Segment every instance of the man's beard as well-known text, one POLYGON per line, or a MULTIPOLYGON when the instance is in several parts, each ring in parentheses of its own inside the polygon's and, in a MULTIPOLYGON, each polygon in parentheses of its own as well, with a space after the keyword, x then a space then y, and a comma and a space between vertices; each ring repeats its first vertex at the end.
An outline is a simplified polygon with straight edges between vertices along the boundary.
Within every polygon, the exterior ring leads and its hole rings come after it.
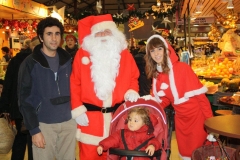
POLYGON ((90 54, 90 59, 92 63, 91 70, 91 74, 92 80, 94 83, 94 89, 97 97, 102 100, 107 100, 112 93, 114 89, 116 84, 115 80, 118 74, 119 69, 120 65, 120 61, 122 48, 121 42, 113 36, 99 37, 89 36, 84 39, 83 45, 83 49, 88 51, 90 54))

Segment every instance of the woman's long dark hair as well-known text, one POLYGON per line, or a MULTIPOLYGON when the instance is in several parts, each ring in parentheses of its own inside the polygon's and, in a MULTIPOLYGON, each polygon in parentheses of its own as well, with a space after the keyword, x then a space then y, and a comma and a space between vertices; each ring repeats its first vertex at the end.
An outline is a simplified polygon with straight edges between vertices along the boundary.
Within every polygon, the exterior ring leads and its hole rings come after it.
MULTIPOLYGON (((152 78, 152 77, 156 78, 158 74, 157 68, 157 64, 152 58, 150 52, 151 49, 162 47, 164 49, 164 53, 163 62, 161 65, 164 73, 168 73, 170 69, 169 70, 167 58, 168 58, 167 52, 167 48, 162 40, 158 38, 152 38, 148 43, 146 47, 146 54, 144 58, 145 58, 146 64, 146 68, 145 66, 146 73, 148 78, 152 78)), ((169 54, 171 54, 170 52, 169 54)))

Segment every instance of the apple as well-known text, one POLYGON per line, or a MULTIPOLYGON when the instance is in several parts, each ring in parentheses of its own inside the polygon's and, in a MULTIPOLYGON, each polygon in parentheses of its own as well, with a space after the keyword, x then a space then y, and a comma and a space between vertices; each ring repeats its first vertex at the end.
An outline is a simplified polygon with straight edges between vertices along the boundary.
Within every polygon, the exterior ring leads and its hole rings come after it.
POLYGON ((230 67, 228 70, 231 75, 233 72, 233 68, 230 67))

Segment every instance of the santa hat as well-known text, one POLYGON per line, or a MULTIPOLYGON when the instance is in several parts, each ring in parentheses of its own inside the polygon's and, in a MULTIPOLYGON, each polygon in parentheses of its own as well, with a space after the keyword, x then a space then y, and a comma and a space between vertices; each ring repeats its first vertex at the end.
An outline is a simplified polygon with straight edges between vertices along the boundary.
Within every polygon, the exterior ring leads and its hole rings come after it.
POLYGON ((89 16, 85 18, 78 21, 78 27, 79 39, 79 43, 82 44, 84 38, 90 34, 92 33, 96 33, 102 31, 106 29, 113 29, 117 28, 116 24, 113 21, 111 14, 104 14, 106 15, 90 16, 89 16))

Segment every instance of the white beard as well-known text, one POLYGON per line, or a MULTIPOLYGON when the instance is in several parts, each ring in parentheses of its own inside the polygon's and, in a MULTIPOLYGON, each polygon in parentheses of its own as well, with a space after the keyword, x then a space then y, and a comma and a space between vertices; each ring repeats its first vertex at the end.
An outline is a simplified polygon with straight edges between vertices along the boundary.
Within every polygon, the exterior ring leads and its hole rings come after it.
POLYGON ((120 64, 120 60, 121 56, 120 55, 124 47, 123 43, 117 39, 113 36, 99 37, 94 37, 94 35, 90 35, 86 37, 85 37, 82 45, 83 49, 89 52, 90 54, 90 59, 92 63, 91 70, 91 74, 92 80, 94 83, 94 89, 97 97, 101 100, 107 100, 111 95, 116 85, 115 78, 117 77, 119 70, 120 64), (103 42, 102 41, 103 39, 107 41, 103 42))

